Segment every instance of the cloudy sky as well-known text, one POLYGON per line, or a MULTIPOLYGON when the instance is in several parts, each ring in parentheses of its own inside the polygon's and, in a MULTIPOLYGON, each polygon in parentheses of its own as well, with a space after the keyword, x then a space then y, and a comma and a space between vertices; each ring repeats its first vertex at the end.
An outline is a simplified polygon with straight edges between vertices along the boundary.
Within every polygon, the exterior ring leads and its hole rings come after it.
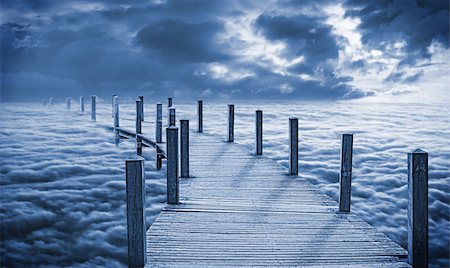
POLYGON ((1 99, 6 101, 95 94, 106 97, 113 93, 132 96, 140 94, 191 99, 251 99, 328 100, 362 98, 403 99, 421 100, 425 98, 450 99, 448 91, 450 66, 449 33, 449 2, 445 0, 357 0, 337 1, 333 0, 307 1, 281 0, 276 1, 240 0, 217 1, 203 0, 180 1, 168 0, 139 1, 73 0, 2 0, 0 9, 1 39, 1 99))

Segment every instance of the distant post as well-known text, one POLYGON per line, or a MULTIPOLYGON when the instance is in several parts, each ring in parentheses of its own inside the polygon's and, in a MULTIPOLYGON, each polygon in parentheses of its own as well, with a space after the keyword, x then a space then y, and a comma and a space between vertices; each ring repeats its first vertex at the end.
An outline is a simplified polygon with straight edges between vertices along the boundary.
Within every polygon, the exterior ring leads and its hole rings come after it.
POLYGON ((67 97, 66 100, 66 109, 70 110, 71 108, 71 97, 67 97))
POLYGON ((351 198, 351 189, 352 167, 352 160, 353 138, 353 134, 343 134, 342 137, 341 155, 340 160, 340 169, 339 192, 339 211, 344 212, 350 212, 351 198))
POLYGON ((114 123, 114 128, 118 128, 119 126, 119 99, 117 95, 114 95, 113 100, 113 108, 114 118, 113 125, 114 123))
POLYGON ((138 96, 138 97, 142 104, 141 107, 141 121, 144 121, 144 96, 140 95, 142 96, 138 96))
POLYGON ((411 153, 408 153, 408 192, 409 196, 408 215, 408 262, 414 267, 428 267, 428 153, 419 149, 417 149, 411 153))
POLYGON ((234 106, 233 104, 229 104, 228 107, 228 136, 227 141, 230 142, 234 142, 234 106))
POLYGON ((263 139, 262 141, 263 133, 263 113, 261 110, 257 110, 256 113, 256 155, 262 155, 263 147, 263 139))
POLYGON ((95 122, 96 120, 96 96, 91 96, 91 120, 95 122))
POLYGON ((166 149, 167 157, 167 204, 179 204, 179 192, 178 169, 178 128, 174 126, 169 126, 171 127, 166 128, 166 136, 167 142, 166 140, 167 151, 166 149))
POLYGON ((180 120, 181 134, 180 133, 181 139, 180 145, 181 157, 181 177, 184 178, 188 178, 189 176, 189 120, 180 120))
POLYGON ((140 136, 137 134, 142 134, 142 103, 140 100, 136 100, 136 143, 137 155, 141 156, 142 154, 142 140, 140 136))
POLYGON ((81 95, 79 99, 80 111, 82 113, 84 113, 84 97, 82 96, 81 95))
POLYGON ((298 118, 292 118, 294 117, 290 118, 289 119, 289 137, 290 141, 289 164, 289 175, 298 175, 298 118))
POLYGON ((176 124, 176 112, 175 108, 170 108, 169 111, 169 126, 175 126, 176 124))
POLYGON ((118 95, 113 94, 115 95, 112 95, 112 108, 111 106, 112 110, 112 118, 114 118, 114 97, 118 95))
POLYGON ((168 114, 169 118, 168 116, 167 123, 169 127, 170 125, 170 115, 169 117, 170 111, 171 106, 172 108, 173 102, 173 98, 169 97, 168 100, 168 104, 167 108, 168 114))
POLYGON ((143 267, 146 263, 146 231, 145 208, 145 176, 144 159, 138 156, 137 157, 126 160, 126 189, 127 211, 127 225, 128 247, 128 267, 143 267))
POLYGON ((198 105, 197 113, 198 117, 198 132, 203 132, 203 101, 201 100, 199 100, 197 101, 198 105))
POLYGON ((157 103, 156 123, 156 129, 155 133, 156 137, 156 141, 157 143, 161 143, 162 141, 162 105, 161 103, 157 103))
POLYGON ((49 104, 52 105, 54 104, 54 99, 55 98, 51 97, 49 99, 49 104))

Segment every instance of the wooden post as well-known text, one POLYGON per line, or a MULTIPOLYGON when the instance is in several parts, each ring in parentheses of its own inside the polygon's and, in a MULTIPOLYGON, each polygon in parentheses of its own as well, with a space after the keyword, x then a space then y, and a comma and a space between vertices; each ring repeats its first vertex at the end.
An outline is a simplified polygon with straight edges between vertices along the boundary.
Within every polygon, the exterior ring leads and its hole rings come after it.
POLYGON ((198 107, 197 111, 198 117, 198 132, 203 132, 203 102, 202 100, 198 100, 198 107))
MULTIPOLYGON (((136 100, 136 134, 143 134, 142 133, 142 103, 140 100, 136 100)), ((136 136, 136 143, 137 155, 141 156, 142 154, 142 139, 137 135, 136 136)))
POLYGON ((350 212, 351 198, 351 188, 352 166, 352 158, 353 138, 353 134, 342 134, 342 141, 340 163, 340 169, 339 192, 339 211, 344 212, 350 212))
POLYGON ((167 111, 168 112, 167 125, 170 126, 170 108, 171 108, 173 104, 173 100, 170 96, 170 98, 168 98, 168 102, 167 111))
POLYGON ((71 108, 71 97, 67 97, 66 100, 66 109, 70 110, 71 108))
POLYGON ((157 147, 156 150, 156 169, 159 170, 162 168, 162 155, 161 151, 159 147, 157 147))
POLYGON ((289 131, 290 129, 289 135, 290 143, 289 164, 289 175, 298 175, 298 118, 289 118, 289 131))
POLYGON ((167 166, 167 204, 179 204, 179 192, 178 169, 178 128, 174 126, 169 126, 171 127, 166 128, 166 136, 167 142, 166 140, 167 166))
POLYGON ((138 96, 138 97, 142 104, 141 107, 141 121, 144 121, 144 96, 140 95, 142 96, 138 96))
POLYGON ((162 105, 161 103, 157 103, 156 123, 156 127, 155 136, 157 144, 162 142, 162 105))
POLYGON ((181 161, 181 177, 184 178, 188 178, 189 176, 189 120, 180 120, 180 127, 181 135, 180 133, 181 138, 180 145, 181 157, 180 155, 181 161))
POLYGON ((257 110, 256 113, 256 155, 262 155, 263 147, 263 139, 262 141, 263 133, 263 114, 261 110, 257 110))
POLYGON ((408 153, 408 191, 409 195, 408 216, 408 262, 414 267, 428 267, 428 153, 419 149, 417 149, 411 153, 408 153))
POLYGON ((118 95, 113 94, 115 95, 112 95, 112 100, 111 104, 112 102, 112 108, 111 106, 112 110, 112 118, 114 118, 114 97, 118 95))
POLYGON ((234 106, 233 104, 229 104, 228 107, 228 137, 227 141, 230 142, 234 142, 234 106))
POLYGON ((169 126, 175 126, 176 124, 176 112, 175 108, 170 108, 169 111, 169 126))
POLYGON ((146 249, 146 230, 145 207, 145 176, 144 159, 138 156, 135 158, 126 160, 126 189, 127 211, 127 223, 128 245, 128 267, 143 267, 146 263, 147 254, 146 249))
POLYGON ((114 128, 118 128, 119 126, 119 100, 117 95, 114 95, 113 100, 113 108, 114 118, 113 125, 114 123, 114 128))
POLYGON ((51 97, 49 99, 49 104, 52 105, 54 104, 54 99, 55 98, 51 97))
POLYGON ((80 111, 82 113, 84 113, 84 97, 82 96, 81 95, 79 99, 80 111))
POLYGON ((91 120, 95 122, 96 120, 96 96, 91 96, 91 120))

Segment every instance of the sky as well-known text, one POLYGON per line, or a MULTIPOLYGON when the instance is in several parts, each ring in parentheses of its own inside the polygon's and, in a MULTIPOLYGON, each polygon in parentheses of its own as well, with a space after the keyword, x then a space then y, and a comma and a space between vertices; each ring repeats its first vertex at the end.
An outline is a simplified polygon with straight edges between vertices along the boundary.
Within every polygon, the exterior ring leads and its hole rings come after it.
POLYGON ((321 100, 336 100, 362 98, 395 101, 404 100, 421 101, 425 99, 449 100, 450 53, 449 46, 449 2, 445 0, 325 0, 305 1, 283 0, 234 0, 220 1, 198 0, 155 0, 143 1, 69 0, 63 1, 41 0, 2 0, 0 6, 1 42, 1 101, 39 100, 50 97, 61 98, 95 94, 102 97, 118 94, 129 96, 140 94, 151 96, 172 96, 180 99, 321 100))

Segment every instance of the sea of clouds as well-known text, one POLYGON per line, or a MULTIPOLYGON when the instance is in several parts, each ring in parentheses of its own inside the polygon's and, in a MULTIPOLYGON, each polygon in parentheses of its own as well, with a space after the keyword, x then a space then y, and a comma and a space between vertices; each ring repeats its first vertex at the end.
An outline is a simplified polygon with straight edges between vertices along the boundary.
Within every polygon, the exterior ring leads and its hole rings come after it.
MULTIPOLYGON (((1 264, 7 267, 28 266, 90 266, 124 267, 127 261, 124 160, 135 153, 134 142, 124 139, 116 146, 111 128, 111 104, 107 100, 98 104, 97 123, 91 123, 88 106, 84 114, 79 113, 74 102, 69 112, 62 103, 50 106, 34 103, 2 103, 0 107, 0 170, 1 264)), ((300 174, 337 200, 339 171, 340 137, 342 133, 354 133, 354 149, 352 191, 352 210, 403 247, 407 247, 407 169, 406 154, 419 147, 429 153, 429 235, 430 261, 434 267, 449 267, 450 226, 450 107, 445 104, 371 103, 360 101, 345 102, 273 103, 259 104, 235 103, 235 141, 254 150, 255 126, 255 110, 260 109, 264 111, 264 154, 288 167, 288 117, 299 117, 299 162, 300 174)), ((154 149, 145 148, 146 168, 146 219, 149 226, 165 203, 165 169, 155 171, 154 149)), ((204 103, 204 132, 218 135, 219 139, 226 140, 227 105, 204 103)), ((191 119, 191 130, 196 128, 196 106, 192 104, 176 104, 177 119, 191 119)), ((121 105, 121 126, 134 129, 134 101, 124 101, 121 105)), ((146 101, 144 133, 154 137, 155 104, 146 101)))

